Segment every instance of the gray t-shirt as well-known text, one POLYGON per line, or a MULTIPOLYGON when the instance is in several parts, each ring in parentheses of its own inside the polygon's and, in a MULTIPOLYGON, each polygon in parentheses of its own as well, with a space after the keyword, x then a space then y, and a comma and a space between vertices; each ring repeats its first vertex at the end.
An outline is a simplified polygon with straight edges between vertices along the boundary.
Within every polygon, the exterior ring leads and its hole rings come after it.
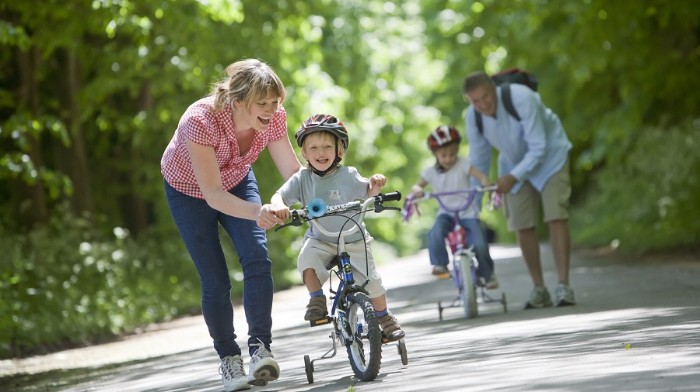
MULTIPOLYGON (((361 176, 354 167, 339 166, 336 170, 321 177, 305 167, 287 180, 278 191, 285 205, 290 206, 299 203, 303 206, 307 205, 315 198, 321 198, 328 206, 346 203, 360 199, 365 200, 368 196, 369 180, 361 176)), ((314 224, 320 224, 327 230, 337 232, 345 224, 345 229, 351 229, 355 225, 342 216, 331 216, 316 220, 314 224)), ((310 229, 306 232, 306 236, 333 243, 338 243, 338 237, 332 238, 317 232, 311 224, 310 229)), ((364 237, 360 231, 344 239, 348 243, 360 240, 364 237)), ((345 213, 345 216, 352 217, 356 212, 345 213)), ((365 237, 368 236, 363 223, 362 227, 365 237)))

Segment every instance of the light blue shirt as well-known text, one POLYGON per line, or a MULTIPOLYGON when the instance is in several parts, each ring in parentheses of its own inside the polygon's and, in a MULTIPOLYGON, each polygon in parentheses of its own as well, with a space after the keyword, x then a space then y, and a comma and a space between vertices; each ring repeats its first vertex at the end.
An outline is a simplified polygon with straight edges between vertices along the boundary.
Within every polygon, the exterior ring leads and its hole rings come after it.
POLYGON ((542 191, 548 179, 563 167, 568 158, 568 153, 572 146, 557 115, 542 103, 539 94, 520 84, 510 84, 513 105, 521 118, 521 122, 509 114, 502 103, 501 88, 497 87, 498 102, 495 118, 482 114, 483 135, 479 132, 476 122, 475 109, 471 104, 468 108, 465 118, 466 135, 469 143, 469 161, 485 173, 489 173, 491 153, 492 147, 499 151, 498 158, 498 176, 512 174, 518 181, 510 192, 517 193, 525 181, 529 181, 538 191, 542 191))

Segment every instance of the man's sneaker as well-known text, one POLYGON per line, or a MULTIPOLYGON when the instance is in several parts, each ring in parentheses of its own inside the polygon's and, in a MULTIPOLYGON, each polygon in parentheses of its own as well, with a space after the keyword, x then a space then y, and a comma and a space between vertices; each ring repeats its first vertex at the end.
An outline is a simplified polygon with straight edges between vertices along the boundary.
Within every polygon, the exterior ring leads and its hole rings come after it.
POLYGON ((243 362, 240 355, 228 356, 223 358, 220 365, 219 372, 222 376, 222 379, 224 390, 228 392, 233 391, 246 390, 251 388, 248 382, 243 366, 243 362))
POLYGON ((560 307, 561 306, 566 306, 575 305, 576 301, 573 289, 566 283, 559 283, 556 288, 555 293, 556 302, 556 306, 560 307))
POLYGON ((444 278, 448 278, 450 276, 450 272, 446 266, 442 266, 434 265, 432 269, 432 275, 442 279, 444 278))
POLYGON ((493 273, 489 278, 485 285, 485 288, 489 290, 497 289, 500 285, 500 284, 495 273, 493 273))
POLYGON ((311 297, 306 307, 306 312, 303 320, 314 321, 324 319, 328 314, 327 307, 327 303, 325 295, 321 296, 311 297))
POLYGON ((258 343, 252 345, 258 347, 251 357, 249 368, 248 382, 253 385, 258 386, 265 386, 270 381, 278 380, 280 369, 271 352, 267 350, 262 342, 258 339, 258 343))
POLYGON ((525 309, 539 308, 550 307, 553 305, 548 290, 543 286, 535 286, 531 292, 530 299, 526 304, 525 309))

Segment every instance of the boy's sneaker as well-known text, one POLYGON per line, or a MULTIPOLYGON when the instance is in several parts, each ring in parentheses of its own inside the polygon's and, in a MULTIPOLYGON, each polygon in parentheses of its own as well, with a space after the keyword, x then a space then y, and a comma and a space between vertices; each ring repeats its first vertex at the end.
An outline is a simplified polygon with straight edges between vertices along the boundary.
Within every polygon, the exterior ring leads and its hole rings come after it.
POLYGON ((258 340, 259 343, 253 344, 253 346, 258 346, 257 350, 252 354, 249 367, 248 383, 257 386, 265 386, 270 381, 278 380, 280 370, 278 365, 271 352, 267 350, 262 342, 258 340))
POLYGON ((546 307, 550 307, 553 305, 551 300, 550 295, 546 287, 542 286, 535 286, 531 292, 530 299, 526 304, 525 309, 542 308, 546 307))
POLYGON ((500 284, 495 273, 493 273, 489 278, 485 285, 486 290, 490 290, 497 289, 500 285, 500 284))
POLYGON ((311 297, 307 306, 306 307, 306 312, 303 320, 314 321, 324 319, 328 314, 327 307, 327 303, 325 295, 321 296, 311 297))
POLYGON ((390 313, 382 316, 377 319, 379 323, 384 334, 389 341, 395 341, 402 338, 406 335, 398 323, 397 319, 390 313))
POLYGON ((575 305, 576 301, 573 289, 566 283, 559 283, 556 288, 555 292, 556 304, 557 307, 575 305))
POLYGON ((434 265, 432 269, 432 275, 442 279, 444 278, 448 278, 450 276, 450 272, 446 266, 442 266, 434 265))
POLYGON ((248 382, 243 366, 243 362, 240 355, 228 356, 223 358, 220 365, 219 372, 222 376, 222 381, 224 386, 224 390, 228 392, 233 391, 246 390, 251 388, 248 382))

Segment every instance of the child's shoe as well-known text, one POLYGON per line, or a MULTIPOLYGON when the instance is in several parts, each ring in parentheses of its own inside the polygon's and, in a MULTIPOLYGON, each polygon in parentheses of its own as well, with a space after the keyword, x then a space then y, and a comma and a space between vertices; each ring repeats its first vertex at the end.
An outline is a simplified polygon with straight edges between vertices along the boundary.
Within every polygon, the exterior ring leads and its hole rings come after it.
POLYGON ((497 289, 500 285, 495 273, 490 276, 485 285, 486 290, 490 290, 497 289))
POLYGON ((307 306, 306 307, 306 312, 303 320, 314 321, 326 318, 328 314, 327 307, 327 303, 325 295, 323 296, 311 297, 307 306))
POLYGON ((403 338, 405 335, 404 331, 401 328, 396 318, 390 313, 385 315, 378 318, 378 321, 384 334, 389 341, 394 341, 403 338))
POLYGON ((442 266, 434 265, 432 269, 432 275, 433 275, 441 279, 448 278, 450 275, 448 268, 446 266, 442 266))

